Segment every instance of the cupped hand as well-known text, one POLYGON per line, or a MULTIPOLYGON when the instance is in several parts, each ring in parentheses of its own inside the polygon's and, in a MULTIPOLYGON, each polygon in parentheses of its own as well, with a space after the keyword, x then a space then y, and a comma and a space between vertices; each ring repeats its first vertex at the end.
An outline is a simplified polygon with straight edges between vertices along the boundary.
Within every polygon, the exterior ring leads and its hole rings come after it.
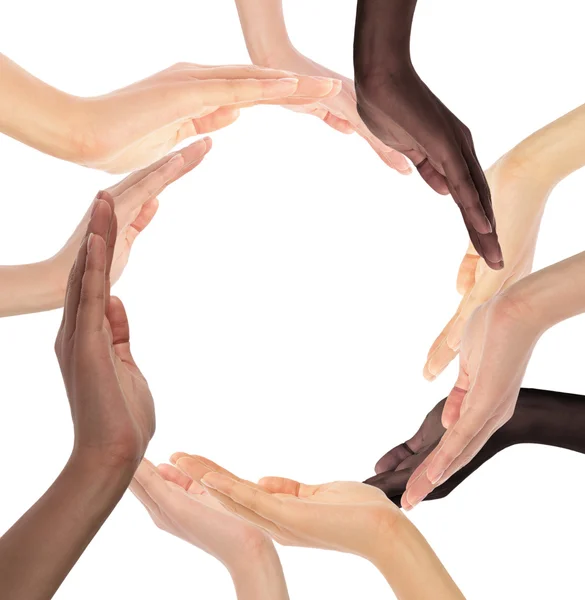
POLYGON ((519 296, 509 293, 513 287, 508 292, 504 292, 481 306, 473 313, 465 328, 461 345, 459 376, 445 403, 442 415, 442 424, 447 429, 440 442, 410 477, 402 501, 403 508, 412 508, 464 466, 475 456, 497 430, 512 417, 523 377, 534 348, 542 333, 528 303, 519 296))
MULTIPOLYGON (((70 275, 61 325, 55 343, 55 348, 70 404, 75 434, 74 454, 88 458, 105 466, 119 467, 123 466, 136 467, 154 432, 155 420, 153 399, 146 381, 135 363, 130 350, 129 324, 123 304, 119 299, 110 296, 110 274, 116 241, 117 226, 113 199, 103 191, 94 202, 88 226, 70 275)), ((183 163, 181 158, 157 174, 161 186, 170 170, 183 163)))
POLYGON ((341 83, 328 79, 296 75, 290 72, 236 65, 212 67, 186 63, 180 63, 127 87, 102 96, 79 100, 79 128, 73 133, 78 149, 76 163, 114 173, 127 172, 144 166, 167 154, 175 145, 192 136, 217 130, 231 124, 237 119, 240 108, 266 103, 292 105, 313 104, 316 100, 340 93, 341 83))
POLYGON ((315 116, 334 129, 345 134, 356 132, 368 143, 385 164, 403 174, 410 174, 412 170, 404 156, 399 152, 385 145, 368 130, 358 113, 354 82, 347 78, 315 62, 293 49, 275 61, 279 66, 289 69, 294 72, 309 75, 330 78, 341 81, 342 86, 339 94, 322 99, 312 104, 286 107, 297 112, 301 112, 315 116))
POLYGON ((437 192, 443 194, 450 193, 461 212, 472 243, 479 255, 485 259, 490 268, 499 269, 503 267, 502 253, 499 245, 489 188, 477 158, 469 129, 455 117, 428 88, 412 68, 403 68, 396 72, 380 74, 361 74, 356 68, 356 88, 358 112, 370 131, 385 144, 407 156, 414 164, 425 181, 437 192))
POLYGON ((538 234, 545 205, 552 188, 544 179, 535 176, 532 170, 524 168, 522 162, 517 160, 511 155, 505 155, 485 173, 492 193, 494 211, 498 224, 498 237, 506 259, 504 268, 498 271, 491 270, 470 245, 460 266, 457 279, 457 290, 463 297, 455 313, 431 347, 424 370, 424 377, 429 380, 434 380, 458 354, 462 334, 466 323, 475 309, 531 272, 538 234))
POLYGON ((130 489, 145 507, 156 525, 161 529, 197 547, 218 559, 230 570, 235 570, 236 565, 244 560, 250 560, 250 554, 264 549, 267 544, 273 544, 266 533, 229 512, 197 482, 172 465, 163 464, 157 468, 148 461, 144 459, 134 477, 130 489))
POLYGON ((364 484, 353 482, 337 482, 320 485, 307 485, 288 479, 273 477, 263 478, 257 485, 239 478, 206 459, 182 456, 175 464, 188 476, 197 481, 229 511, 269 533, 275 541, 283 545, 319 548, 353 553, 371 559, 383 538, 390 532, 397 520, 402 518, 400 511, 391 503, 380 490, 364 484))
MULTIPOLYGON (((117 233, 110 274, 110 284, 114 285, 122 274, 127 264, 132 247, 139 234, 149 225, 156 214, 159 206, 158 196, 165 188, 191 171, 200 164, 211 148, 211 138, 204 138, 179 151, 163 158, 152 165, 130 175, 117 184, 104 191, 113 199, 117 225, 117 233)), ((80 244, 86 232, 94 205, 94 201, 65 245, 53 258, 47 261, 53 278, 62 282, 65 290, 68 274, 75 259, 80 244)))

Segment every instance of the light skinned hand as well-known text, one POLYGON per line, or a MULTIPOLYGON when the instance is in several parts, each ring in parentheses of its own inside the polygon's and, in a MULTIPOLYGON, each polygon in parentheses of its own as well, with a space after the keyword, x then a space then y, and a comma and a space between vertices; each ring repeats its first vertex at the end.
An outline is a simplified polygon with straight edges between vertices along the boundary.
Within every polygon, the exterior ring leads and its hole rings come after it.
MULTIPOLYGON (((111 286, 116 283, 126 267, 133 244, 139 235, 151 222, 158 211, 159 203, 157 196, 168 186, 191 171, 202 162, 212 146, 211 138, 204 138, 179 151, 165 157, 146 168, 133 173, 115 185, 104 191, 113 199, 117 223, 116 243, 113 255, 110 276, 111 286)), ((74 262, 80 244, 86 232, 95 199, 72 235, 62 249, 51 259, 47 261, 48 268, 52 271, 53 277, 63 281, 63 291, 65 288, 68 274, 74 262)))
POLYGON ((512 417, 523 378, 534 348, 542 333, 538 320, 533 317, 530 307, 517 296, 503 292, 475 310, 465 327, 460 352, 460 366, 458 378, 445 403, 442 415, 442 423, 446 431, 438 445, 411 475, 402 498, 402 508, 410 509, 420 502, 434 489, 446 481, 473 458, 493 434, 512 417))
POLYGON ((307 485, 288 479, 277 477, 265 477, 257 484, 240 479, 207 459, 182 454, 176 455, 176 466, 186 475, 199 483, 230 512, 269 533, 275 541, 283 545, 320 548, 351 553, 371 559, 378 551, 378 545, 393 527, 396 521, 403 518, 401 512, 390 502, 380 490, 364 484, 353 482, 337 482, 320 485, 307 485))
POLYGON ((406 158, 399 152, 387 146, 374 136, 366 126, 358 113, 355 86, 353 81, 313 61, 292 48, 291 50, 279 58, 274 64, 291 70, 298 73, 326 77, 341 81, 342 85, 340 93, 335 96, 327 97, 313 104, 287 107, 294 111, 313 115, 337 131, 348 134, 356 132, 366 141, 386 165, 402 174, 410 174, 412 170, 406 158))
MULTIPOLYGON (((266 533, 229 512, 197 482, 174 466, 166 464, 156 466, 144 459, 134 476, 130 489, 147 510, 157 527, 180 538, 213 556, 223 563, 230 571, 234 571, 243 560, 250 560, 252 554, 256 554, 272 543, 266 533)), ((207 469, 202 463, 201 469, 207 469)))
MULTIPOLYGON (((123 304, 118 298, 110 296, 110 273, 116 243, 117 225, 113 198, 103 191, 95 200, 86 234, 81 244, 70 276, 61 325, 55 343, 55 348, 70 404, 75 436, 73 456, 86 458, 93 464, 100 464, 118 469, 122 466, 137 466, 154 432, 155 420, 153 399, 146 381, 135 363, 130 351, 129 324, 123 304)), ((153 172, 149 182, 154 193, 166 184, 183 164, 184 159, 180 157, 153 172)))
POLYGON ((79 150, 78 163, 113 173, 127 172, 144 166, 167 154, 175 145, 192 136, 217 130, 235 122, 240 108, 261 104, 301 105, 314 103, 318 99, 336 95, 341 90, 341 83, 331 79, 296 75, 292 72, 267 69, 246 65, 208 66, 186 63, 179 63, 163 71, 127 87, 96 98, 78 99, 77 104, 80 123, 77 131, 73 131, 79 150))
POLYGON ((435 341, 429 351, 423 374, 430 381, 434 380, 458 354, 465 325, 475 309, 531 272, 541 220, 548 197, 554 186, 547 179, 534 176, 534 170, 523 168, 522 161, 517 160, 511 155, 505 155, 486 172, 486 178, 492 192, 493 206, 498 225, 498 237, 506 259, 504 268, 497 271, 491 270, 470 245, 459 269, 457 280, 457 290, 463 297, 455 313, 435 341))

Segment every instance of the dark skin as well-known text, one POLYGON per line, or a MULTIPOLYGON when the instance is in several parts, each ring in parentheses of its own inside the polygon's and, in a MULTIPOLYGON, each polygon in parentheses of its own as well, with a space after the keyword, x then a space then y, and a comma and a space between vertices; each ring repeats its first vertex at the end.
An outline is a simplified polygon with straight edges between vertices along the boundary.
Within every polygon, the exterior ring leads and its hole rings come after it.
MULTIPOLYGON (((148 385, 131 355, 129 325, 123 303, 110 295, 110 274, 118 230, 113 199, 108 192, 100 192, 93 204, 88 226, 69 277, 62 320, 55 344, 55 349, 69 401, 74 429, 74 446, 67 464, 49 489, 0 539, 0 598, 14 600, 48 600, 53 596, 126 491, 154 432, 155 420, 153 400, 148 385)), ((176 154, 183 158, 171 162, 172 155, 147 168, 132 174, 119 185, 128 187, 139 186, 138 196, 145 202, 155 198, 165 187, 195 167, 201 156, 193 154, 189 147, 176 154)))
POLYGON ((489 187, 476 155, 470 131, 429 89, 417 74, 410 59, 410 35, 417 0, 358 0, 354 44, 354 67, 358 112, 369 130, 386 145, 399 151, 410 159, 428 185, 438 193, 451 194, 461 213, 470 238, 477 252, 492 269, 502 269, 503 258, 497 235, 489 187))
MULTIPOLYGON (((427 496, 425 500, 444 498, 476 470, 501 450, 517 444, 528 443, 547 445, 571 450, 585 454, 585 396, 522 387, 519 394, 515 412, 511 419, 494 434, 473 460, 427 496)), ((401 506, 401 497, 405 490, 407 482, 415 470, 435 448, 446 431, 441 422, 445 398, 433 408, 413 437, 392 449, 379 460, 375 467, 376 475, 364 481, 382 490, 397 506, 401 506)))

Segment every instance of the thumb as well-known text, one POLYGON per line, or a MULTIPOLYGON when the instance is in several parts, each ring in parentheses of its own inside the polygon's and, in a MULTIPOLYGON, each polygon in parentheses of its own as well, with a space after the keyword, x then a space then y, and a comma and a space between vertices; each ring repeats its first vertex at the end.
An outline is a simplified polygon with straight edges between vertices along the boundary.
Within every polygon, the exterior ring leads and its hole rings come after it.
POLYGON ((460 373, 455 385, 446 399, 442 414, 442 424, 445 429, 448 429, 452 426, 459 420, 461 411, 462 404, 468 391, 469 385, 469 378, 464 369, 460 368, 460 373))
POLYGON ((312 495, 316 491, 319 486, 311 485, 306 485, 291 479, 269 476, 271 477, 265 477, 259 480, 258 485, 265 490, 274 494, 284 494, 291 495, 302 498, 312 495))

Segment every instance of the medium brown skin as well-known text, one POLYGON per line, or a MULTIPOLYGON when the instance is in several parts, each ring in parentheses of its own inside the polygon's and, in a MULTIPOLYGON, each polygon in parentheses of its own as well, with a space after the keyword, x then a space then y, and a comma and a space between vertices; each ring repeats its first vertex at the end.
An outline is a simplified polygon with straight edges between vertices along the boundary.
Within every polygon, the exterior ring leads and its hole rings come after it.
POLYGON ((407 156, 414 164, 425 181, 438 193, 450 193, 460 210, 472 243, 478 253, 492 269, 503 269, 503 258, 497 235, 489 187, 476 155, 470 131, 429 89, 419 77, 410 61, 410 34, 417 0, 358 0, 354 44, 354 65, 358 113, 372 133, 385 144, 407 156))
MULTIPOLYGON (((15 600, 46 600, 51 598, 125 492, 154 432, 155 421, 153 400, 146 381, 133 360, 129 346, 129 327, 123 303, 110 295, 110 276, 117 231, 113 199, 103 191, 95 202, 92 214, 69 279, 62 322, 56 339, 55 348, 70 403, 75 435, 74 447, 66 466, 51 487, 39 500, 0 540, 0 597, 15 600)), ((158 182, 151 177, 155 189, 163 184, 171 167, 162 167, 158 172, 158 182)))

